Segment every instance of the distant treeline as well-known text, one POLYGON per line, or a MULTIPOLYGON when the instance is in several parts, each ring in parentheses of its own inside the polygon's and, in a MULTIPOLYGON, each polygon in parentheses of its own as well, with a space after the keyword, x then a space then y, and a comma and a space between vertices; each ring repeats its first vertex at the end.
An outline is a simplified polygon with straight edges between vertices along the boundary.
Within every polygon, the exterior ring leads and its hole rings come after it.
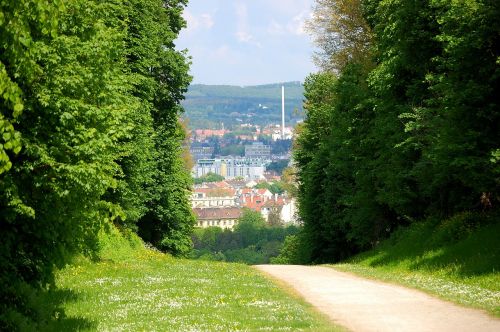
POLYGON ((296 260, 319 262, 337 261, 376 245, 398 227, 426 220, 452 218, 456 233, 495 218, 499 210, 500 160, 500 2, 495 0, 450 1, 360 0, 317 0, 314 15, 309 27, 320 49, 316 59, 322 72, 310 76, 305 83, 306 118, 295 144, 295 163, 298 177, 300 214, 304 223, 304 231, 294 240, 299 242, 296 260))
POLYGON ((53 269, 63 267, 74 255, 82 253, 93 256, 99 248, 97 234, 112 223, 121 228, 131 229, 160 249, 178 255, 183 255, 191 249, 191 236, 194 220, 188 199, 191 178, 182 158, 185 130, 179 121, 180 103, 191 79, 188 74, 188 61, 184 53, 174 50, 174 40, 185 23, 181 15, 185 0, 57 0, 51 1, 18 0, 0 2, 0 233, 0 331, 42 330, 46 321, 64 314, 43 300, 43 293, 53 282, 53 269))
MULTIPOLYGON (((271 84, 266 85, 244 87, 216 85, 191 85, 182 106, 186 108, 186 116, 189 120, 190 128, 219 128, 222 122, 227 129, 244 122, 263 126, 268 124, 281 123, 281 84, 271 84)), ((285 118, 287 123, 292 124, 303 118, 302 104, 304 88, 300 82, 285 82, 286 107, 285 118)))
POLYGON ((286 97, 292 100, 302 99, 304 90, 304 88, 301 82, 286 82, 280 85, 280 83, 240 87, 242 86, 222 85, 212 85, 194 84, 190 86, 186 95, 187 98, 200 97, 213 97, 236 98, 251 98, 255 99, 257 98, 281 101, 281 87, 284 86, 286 97))

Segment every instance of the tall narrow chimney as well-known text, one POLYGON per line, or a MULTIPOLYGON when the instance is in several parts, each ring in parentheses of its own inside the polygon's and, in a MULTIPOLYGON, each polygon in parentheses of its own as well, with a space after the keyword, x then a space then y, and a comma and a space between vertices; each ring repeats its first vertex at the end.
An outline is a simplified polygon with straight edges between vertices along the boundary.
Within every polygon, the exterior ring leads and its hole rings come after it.
POLYGON ((285 90, 283 85, 282 87, 282 138, 284 141, 285 137, 285 90))

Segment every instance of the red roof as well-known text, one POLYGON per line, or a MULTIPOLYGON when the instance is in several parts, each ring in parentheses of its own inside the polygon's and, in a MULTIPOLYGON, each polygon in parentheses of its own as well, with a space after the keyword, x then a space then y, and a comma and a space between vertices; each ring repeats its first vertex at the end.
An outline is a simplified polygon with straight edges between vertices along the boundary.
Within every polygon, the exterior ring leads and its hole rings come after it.
POLYGON ((263 205, 266 207, 278 207, 282 206, 286 204, 285 200, 281 197, 278 197, 277 200, 269 200, 263 205))
POLYGON ((250 188, 242 188, 241 190, 241 194, 248 194, 252 193, 252 189, 250 188))
POLYGON ((286 204, 286 202, 284 198, 278 196, 276 200, 274 198, 268 199, 267 200, 264 196, 255 194, 252 200, 252 196, 242 196, 242 206, 256 211, 260 211, 264 207, 272 207, 276 206, 280 207, 286 204))
POLYGON ((230 185, 225 181, 221 181, 217 182, 213 182, 214 186, 218 187, 219 188, 230 188, 230 185))
POLYGON ((260 211, 263 205, 266 203, 265 198, 260 195, 254 195, 253 197, 251 196, 242 196, 242 206, 256 211, 260 211))
POLYGON ((257 192, 262 195, 267 194, 265 193, 270 194, 272 193, 267 189, 265 188, 260 188, 262 189, 257 189, 257 192))

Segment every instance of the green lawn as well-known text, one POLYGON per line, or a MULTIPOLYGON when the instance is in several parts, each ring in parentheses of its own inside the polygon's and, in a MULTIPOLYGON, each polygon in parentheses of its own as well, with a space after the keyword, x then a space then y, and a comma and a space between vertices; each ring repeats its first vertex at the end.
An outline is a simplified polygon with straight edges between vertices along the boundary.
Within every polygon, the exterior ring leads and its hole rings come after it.
POLYGON ((93 263, 83 259, 59 272, 57 279, 58 291, 53 294, 53 300, 62 302, 66 317, 60 317, 50 330, 175 331, 332 331, 335 327, 306 304, 285 292, 249 266, 238 264, 181 260, 144 248, 137 240, 131 239, 132 247, 124 244, 124 238, 115 237, 105 241, 101 262, 93 263))
POLYGON ((348 261, 340 264, 332 265, 339 270, 354 273, 361 276, 401 284, 422 290, 439 297, 463 305, 483 309, 500 318, 500 223, 496 222, 475 229, 463 230, 458 238, 449 238, 449 223, 438 226, 424 223, 413 226, 396 234, 373 250, 359 255, 348 261))

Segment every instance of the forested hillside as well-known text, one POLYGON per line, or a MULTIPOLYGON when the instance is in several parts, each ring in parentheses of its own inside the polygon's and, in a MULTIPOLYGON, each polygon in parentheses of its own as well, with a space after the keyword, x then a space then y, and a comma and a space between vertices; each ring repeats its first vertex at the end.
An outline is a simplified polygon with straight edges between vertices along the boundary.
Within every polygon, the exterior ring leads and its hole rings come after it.
POLYGON ((0 245, 0 330, 36 329, 55 314, 47 310, 40 298, 52 282, 54 268, 64 266, 73 255, 80 253, 91 255, 97 248, 97 232, 113 223, 118 227, 131 229, 162 250, 181 255, 191 248, 190 237, 194 221, 188 201, 188 189, 191 183, 190 175, 183 165, 182 146, 185 134, 178 120, 181 111, 180 101, 190 81, 186 56, 175 49, 174 40, 185 23, 181 16, 186 1, 178 0, 78 0, 52 1, 20 0, 0 2, 0 227, 2 238, 0 245))
POLYGON ((186 110, 186 115, 192 128, 220 128, 222 122, 227 128, 242 122, 260 125, 277 124, 281 123, 281 85, 285 86, 286 106, 285 117, 287 124, 294 123, 303 118, 303 112, 302 108, 304 88, 300 82, 289 82, 281 84, 273 84, 242 87, 238 86, 210 85, 195 84, 190 86, 183 104, 186 110))
POLYGON ((318 0, 309 28, 320 49, 316 56, 322 72, 310 76, 305 83, 306 120, 295 143, 295 159, 298 170, 300 214, 304 222, 304 229, 299 239, 298 260, 318 262, 337 261, 374 246, 399 227, 417 223, 443 224, 451 238, 460 238, 481 225, 499 222, 500 191, 500 132, 498 128, 500 117, 500 2, 491 0, 451 1, 359 0, 318 0))

